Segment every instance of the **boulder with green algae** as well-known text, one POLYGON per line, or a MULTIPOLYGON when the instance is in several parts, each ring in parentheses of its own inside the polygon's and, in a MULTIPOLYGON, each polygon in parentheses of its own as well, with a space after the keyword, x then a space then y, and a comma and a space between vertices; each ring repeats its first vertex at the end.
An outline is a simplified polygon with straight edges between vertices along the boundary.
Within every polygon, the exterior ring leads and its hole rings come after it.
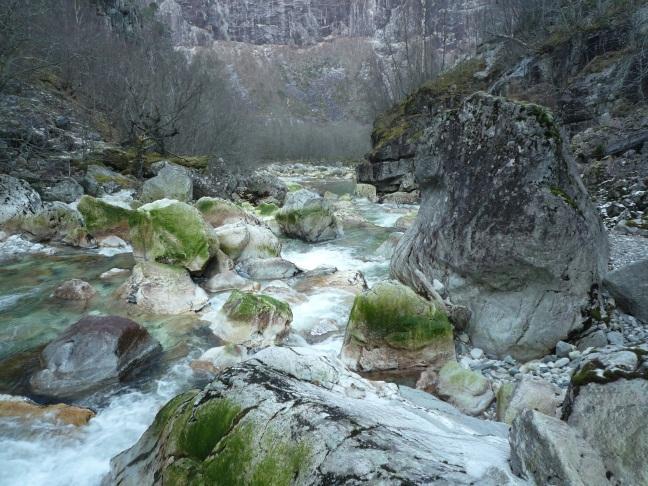
POLYGON ((151 202, 163 199, 173 199, 185 202, 190 202, 193 198, 193 182, 187 170, 182 167, 169 165, 162 168, 156 176, 149 179, 144 182, 140 198, 143 203, 151 202))
POLYGON ((222 309, 230 322, 224 324, 214 331, 220 338, 235 344, 243 344, 257 346, 268 346, 280 341, 288 334, 293 317, 292 311, 288 303, 266 295, 234 290, 222 309))
POLYGON ((336 238, 340 231, 339 225, 330 202, 313 192, 305 189, 288 193, 284 206, 276 215, 275 218, 284 234, 309 242, 318 242, 336 238))
POLYGON ((247 211, 239 205, 221 198, 203 197, 196 202, 195 206, 202 215, 206 222, 215 228, 228 224, 243 222, 250 224, 262 225, 261 221, 254 215, 247 211))
POLYGON ((455 361, 452 361, 445 364, 438 373, 434 394, 457 407, 461 411, 469 415, 478 415, 485 411, 495 398, 490 382, 479 372, 469 370, 464 368, 455 361))
POLYGON ((356 297, 349 319, 342 354, 343 359, 350 368, 359 371, 419 371, 431 367, 438 369, 455 356, 453 337, 453 328, 444 312, 409 288, 395 281, 381 282, 356 297))
POLYGON ((133 253, 137 261, 144 261, 155 262, 184 267, 191 271, 201 271, 218 247, 218 242, 212 231, 203 219, 199 211, 188 204, 172 200, 163 199, 143 206, 132 213, 129 222, 130 229, 129 238, 133 247, 133 253))
POLYGON ((10 225, 36 241, 53 241, 81 247, 92 247, 96 246, 94 239, 89 235, 82 216, 78 211, 61 202, 46 202, 40 210, 33 214, 28 213, 13 220, 10 225))
POLYGON ((440 481, 456 485, 479 484, 522 484, 512 474, 508 465, 509 451, 506 425, 471 418, 447 407, 435 407, 436 398, 413 390, 410 395, 420 403, 422 397, 436 409, 431 411, 400 396, 394 386, 367 381, 350 372, 335 357, 304 348, 273 347, 262 350, 244 362, 224 370, 202 391, 190 391, 173 399, 159 412, 154 422, 134 446, 112 459, 109 475, 104 479, 104 485, 145 486, 156 484, 188 485, 271 485, 275 486, 325 484, 428 484, 440 481))
POLYGON ((129 220, 133 214, 133 210, 110 204, 106 201, 85 195, 80 200, 77 208, 83 217, 85 225, 88 230, 93 236, 98 237, 112 235, 117 235, 123 238, 127 237, 129 232, 129 220))

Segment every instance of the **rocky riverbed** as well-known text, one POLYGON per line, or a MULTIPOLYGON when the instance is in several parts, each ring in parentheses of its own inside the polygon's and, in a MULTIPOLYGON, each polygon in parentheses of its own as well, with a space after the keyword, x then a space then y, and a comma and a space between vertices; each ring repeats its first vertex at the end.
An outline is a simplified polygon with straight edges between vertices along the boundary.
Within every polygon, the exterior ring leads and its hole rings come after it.
MULTIPOLYGON (((588 328, 561 341, 546 356, 524 361, 475 348, 468 333, 459 329, 462 320, 448 301, 426 300, 400 284, 389 282, 391 255, 420 206, 380 201, 371 186, 356 185, 352 168, 294 164, 271 166, 266 172, 287 186, 286 202, 266 200, 255 205, 202 199, 192 206, 164 200, 136 208, 129 190, 69 203, 70 209, 79 208, 101 242, 88 249, 35 241, 28 233, 5 234, 0 245, 1 360, 0 433, 3 443, 0 460, 8 484, 147 484, 156 473, 172 481, 211 477, 212 470, 241 483, 270 472, 273 461, 289 461, 286 470, 301 483, 371 481, 429 483, 440 477, 455 483, 516 484, 526 480, 517 476, 530 461, 517 435, 509 446, 507 426, 533 427, 534 417, 519 414, 528 407, 554 418, 566 413, 564 403, 574 404, 574 376, 593 364, 638 377, 646 365, 631 357, 648 351, 648 333, 642 321, 621 311, 606 289, 600 293, 602 315, 591 316, 588 328), (173 452, 165 447, 152 456, 147 444, 180 431, 194 431, 221 443, 224 451, 215 456, 193 449, 204 439, 192 436, 174 453, 191 459, 181 464, 164 458, 173 452), (215 227, 217 237, 206 231, 204 245, 171 251, 172 245, 181 245, 183 232, 158 223, 179 210, 185 225, 197 220, 192 236, 202 231, 202 219, 215 227), (241 435, 222 433, 211 415, 237 422, 236 434, 252 434, 243 456, 231 455, 241 435), (116 339, 101 342, 105 353, 118 361, 92 359, 92 333, 104 326, 116 339), (245 471, 227 469, 220 461, 235 462, 247 456, 245 471), (201 417, 195 426, 185 422, 187 409, 201 417), (62 372, 61 361, 78 368, 69 378, 62 372), (143 243, 152 231, 165 246, 143 243), (402 322, 420 331, 397 334, 402 322), (276 440, 287 434, 296 434, 291 445, 276 440), (130 233, 118 221, 126 210, 130 233), (253 432, 260 426, 273 431, 270 436, 253 432), (386 332, 376 327, 376 319, 391 326, 386 332), (411 461, 415 450, 425 470, 411 461), (513 471, 508 464, 511 454, 518 454, 513 471), (64 418, 58 408, 74 405, 64 418), (74 351, 63 351, 70 341, 77 343, 74 351), (117 216, 106 217, 104 202, 117 216)), ((648 241, 640 236, 611 237, 610 269, 622 269, 644 258, 648 241)))

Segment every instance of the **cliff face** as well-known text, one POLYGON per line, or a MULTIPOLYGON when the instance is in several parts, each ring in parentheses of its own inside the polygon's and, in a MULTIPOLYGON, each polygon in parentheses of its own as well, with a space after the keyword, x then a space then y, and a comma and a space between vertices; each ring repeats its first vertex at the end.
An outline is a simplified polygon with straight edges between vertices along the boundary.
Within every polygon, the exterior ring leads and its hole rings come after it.
MULTIPOLYGON (((399 94, 394 82, 405 71, 407 48, 411 51, 414 37, 426 39, 425 52, 416 54, 426 59, 436 69, 454 64, 457 59, 473 52, 478 41, 477 24, 479 13, 489 0, 276 0, 271 2, 259 0, 165 0, 155 3, 156 16, 170 27, 177 45, 192 52, 202 49, 214 51, 231 73, 232 82, 253 109, 265 118, 297 120, 312 119, 322 122, 350 119, 368 125, 375 115, 371 108, 371 98, 380 98, 379 90, 396 98, 399 94)), ((142 8, 151 8, 148 0, 137 0, 142 8)))

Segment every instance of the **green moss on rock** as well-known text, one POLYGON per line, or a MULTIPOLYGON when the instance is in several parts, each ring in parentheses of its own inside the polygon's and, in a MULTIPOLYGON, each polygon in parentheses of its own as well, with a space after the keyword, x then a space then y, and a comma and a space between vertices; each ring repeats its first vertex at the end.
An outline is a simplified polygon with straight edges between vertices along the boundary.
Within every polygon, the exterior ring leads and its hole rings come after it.
POLYGON ((91 196, 84 195, 79 202, 78 206, 78 210, 84 218, 85 225, 90 232, 94 234, 115 234, 122 235, 128 232, 129 219, 132 217, 133 211, 126 208, 112 205, 91 196))
POLYGON ((395 282, 386 282, 377 285, 372 289, 357 296, 352 309, 348 325, 349 336, 361 342, 374 341, 383 341, 392 348, 411 350, 421 349, 439 340, 452 340, 453 330, 447 315, 428 301, 419 296, 410 288, 395 282))
POLYGON ((263 216, 271 216, 278 212, 280 208, 276 205, 272 203, 261 203, 256 209, 259 214, 263 216))
POLYGON ((261 316, 279 315, 291 321, 293 317, 291 309, 287 303, 266 295, 260 294, 256 294, 234 290, 223 307, 230 318, 234 320, 247 322, 255 319, 261 316))
POLYGON ((175 201, 163 200, 140 207, 137 211, 132 212, 129 219, 130 235, 135 257, 148 261, 153 261, 166 264, 183 266, 191 271, 197 271, 202 269, 218 246, 216 241, 198 210, 187 204, 175 201))

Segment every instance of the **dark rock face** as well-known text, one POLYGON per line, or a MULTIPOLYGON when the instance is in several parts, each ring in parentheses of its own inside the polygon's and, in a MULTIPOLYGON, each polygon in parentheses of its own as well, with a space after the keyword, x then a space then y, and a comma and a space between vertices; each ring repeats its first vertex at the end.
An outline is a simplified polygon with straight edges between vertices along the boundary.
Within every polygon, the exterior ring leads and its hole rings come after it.
POLYGON ((427 394, 412 389, 407 400, 398 394, 396 387, 367 381, 346 370, 338 360, 301 348, 275 348, 264 349, 248 361, 225 370, 201 392, 192 391, 176 397, 163 408, 154 423, 133 447, 112 459, 110 472, 102 484, 138 485, 165 484, 275 484, 279 485, 344 484, 519 484, 507 465, 509 453, 505 425, 466 417, 450 406, 427 394))
POLYGON ((100 387, 126 379, 130 374, 147 365, 161 352, 161 344, 149 335, 145 328, 131 320, 116 316, 97 317, 90 315, 77 322, 44 348, 41 354, 42 370, 34 374, 30 380, 32 391, 37 394, 51 397, 64 398, 87 393, 100 387))
POLYGON ((648 484, 648 470, 645 459, 648 454, 648 435, 646 435, 648 402, 648 346, 644 344, 640 347, 622 349, 610 347, 588 355, 586 360, 582 361, 572 377, 563 409, 563 419, 584 437, 600 455, 612 484, 648 484))
POLYGON ((606 269, 608 254, 607 236, 580 180, 560 132, 550 113, 543 108, 477 93, 465 101, 459 109, 440 113, 432 118, 422 137, 421 147, 416 160, 416 179, 422 190, 422 205, 416 222, 399 243, 392 261, 392 273, 403 282, 423 292, 422 275, 431 282, 436 278, 444 284, 453 303, 467 306, 473 314, 467 330, 476 346, 498 355, 510 354, 522 360, 544 355, 573 330, 581 327, 581 310, 592 286, 599 282, 606 269))
POLYGON ((625 311, 633 315, 643 322, 648 323, 648 260, 642 260, 623 267, 608 274, 604 280, 604 284, 621 308, 625 311))

